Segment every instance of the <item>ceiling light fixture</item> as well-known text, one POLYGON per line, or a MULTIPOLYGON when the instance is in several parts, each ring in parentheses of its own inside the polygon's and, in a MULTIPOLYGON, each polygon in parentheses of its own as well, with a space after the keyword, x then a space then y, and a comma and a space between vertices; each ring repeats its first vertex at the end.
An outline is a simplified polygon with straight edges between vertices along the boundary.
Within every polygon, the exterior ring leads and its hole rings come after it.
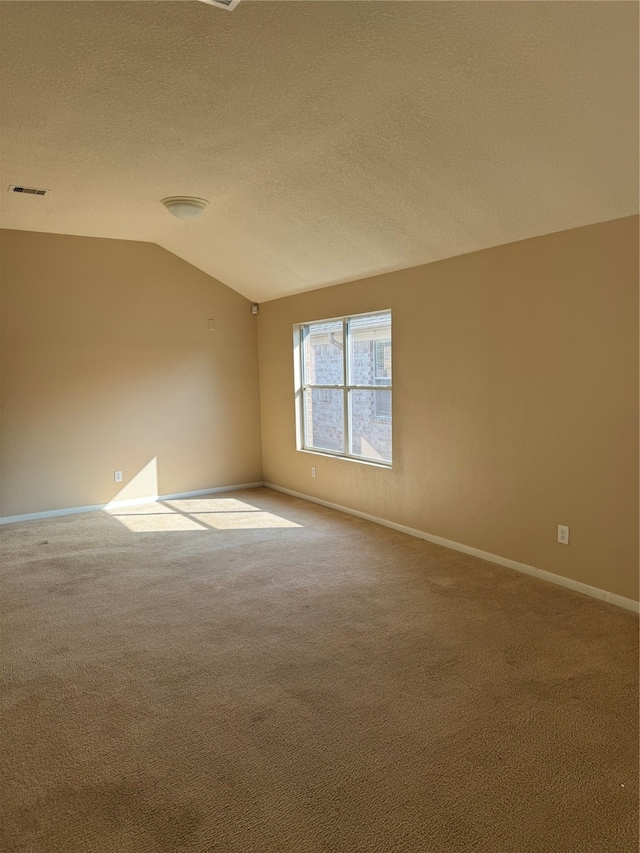
POLYGON ((241 0, 200 0, 200 1, 219 8, 223 8, 232 11, 238 4, 241 0))
POLYGON ((169 197, 162 199, 162 203, 172 215, 180 219, 190 219, 201 215, 210 203, 206 199, 191 197, 178 197, 169 197))

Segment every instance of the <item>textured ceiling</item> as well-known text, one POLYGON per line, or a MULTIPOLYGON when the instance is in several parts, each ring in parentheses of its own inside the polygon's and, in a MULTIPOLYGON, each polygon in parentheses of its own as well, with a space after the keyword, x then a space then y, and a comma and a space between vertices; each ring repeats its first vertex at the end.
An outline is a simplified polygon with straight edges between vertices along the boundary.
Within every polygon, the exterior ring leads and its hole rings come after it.
POLYGON ((422 263, 520 239, 636 213, 638 206, 638 4, 610 2, 242 2, 232 14, 198 2, 23 2, 0 2, 2 62, 1 217, 5 228, 154 241, 256 301, 422 263), (174 220, 160 204, 161 197, 180 194, 204 196, 212 205, 198 221, 174 220), (13 182, 52 190, 45 199, 10 195, 5 190, 13 182))

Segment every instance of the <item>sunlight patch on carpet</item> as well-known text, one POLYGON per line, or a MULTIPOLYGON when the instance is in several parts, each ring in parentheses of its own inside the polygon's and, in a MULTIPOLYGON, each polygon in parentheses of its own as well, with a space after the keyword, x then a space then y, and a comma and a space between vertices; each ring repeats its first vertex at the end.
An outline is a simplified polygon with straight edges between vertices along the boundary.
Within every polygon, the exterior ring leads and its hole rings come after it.
POLYGON ((234 529, 253 529, 299 527, 301 525, 264 511, 257 511, 245 512, 233 511, 231 512, 219 512, 203 514, 198 513, 193 515, 195 519, 215 529, 223 530, 234 529))
POLYGON ((230 498, 204 498, 202 499, 181 499, 162 501, 127 507, 109 507, 105 511, 132 532, 139 533, 174 532, 199 532, 209 530, 238 530, 280 528, 301 528, 299 524, 239 500, 230 498))
POLYGON ((193 519, 179 514, 169 513, 162 513, 155 515, 149 514, 111 515, 118 521, 134 533, 201 531, 208 529, 193 519))
POLYGON ((237 512, 262 512, 259 508, 237 499, 231 498, 210 498, 206 497, 201 499, 178 499, 162 501, 163 506, 172 508, 182 513, 237 512))

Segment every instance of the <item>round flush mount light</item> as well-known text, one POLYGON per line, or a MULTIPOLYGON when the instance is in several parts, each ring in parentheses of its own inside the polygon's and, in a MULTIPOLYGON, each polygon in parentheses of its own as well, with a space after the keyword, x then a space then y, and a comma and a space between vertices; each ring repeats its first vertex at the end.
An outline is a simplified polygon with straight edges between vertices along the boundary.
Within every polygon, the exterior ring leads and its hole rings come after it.
POLYGON ((198 216, 202 214, 209 204, 207 200, 200 198, 175 196, 177 197, 169 197, 162 199, 162 203, 172 215, 180 219, 190 219, 198 216))

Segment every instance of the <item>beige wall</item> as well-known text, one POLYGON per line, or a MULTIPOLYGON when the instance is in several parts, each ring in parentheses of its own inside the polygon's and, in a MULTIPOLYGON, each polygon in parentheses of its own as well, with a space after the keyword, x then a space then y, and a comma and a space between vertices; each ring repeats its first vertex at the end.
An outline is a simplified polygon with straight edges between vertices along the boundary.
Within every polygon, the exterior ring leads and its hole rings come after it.
POLYGON ((260 390, 257 375, 256 324, 246 299, 154 244, 10 231, 1 232, 2 353, 0 482, 3 516, 104 503, 112 499, 187 491, 262 480, 346 506, 636 599, 638 590, 638 217, 634 217, 556 234, 263 304, 258 319, 260 390), (293 323, 390 307, 394 314, 394 464, 391 470, 296 451, 293 397, 292 327, 293 323), (569 548, 555 543, 558 522, 572 527, 569 548), (113 470, 124 470, 124 486, 113 483, 113 470), (260 391, 262 398, 262 469, 259 414, 260 391), (207 319, 215 318, 216 331, 208 332, 207 319))
POLYGON ((245 298, 154 244, 4 230, 1 245, 2 333, 1 515, 8 516, 144 496, 157 492, 165 494, 261 480, 259 401, 255 320, 245 298), (123 485, 114 484, 113 470, 123 469, 123 485), (216 331, 208 331, 208 318, 216 319, 216 331))
POLYGON ((638 217, 632 217, 524 241, 423 266, 262 304, 258 321, 264 480, 592 585, 626 597, 638 599, 638 217), (392 470, 296 451, 293 391, 292 330, 293 323, 386 308, 393 310, 394 461, 392 470), (557 524, 571 526, 570 546, 556 543, 557 524), (317 479, 310 479, 310 465, 317 467, 317 479))

